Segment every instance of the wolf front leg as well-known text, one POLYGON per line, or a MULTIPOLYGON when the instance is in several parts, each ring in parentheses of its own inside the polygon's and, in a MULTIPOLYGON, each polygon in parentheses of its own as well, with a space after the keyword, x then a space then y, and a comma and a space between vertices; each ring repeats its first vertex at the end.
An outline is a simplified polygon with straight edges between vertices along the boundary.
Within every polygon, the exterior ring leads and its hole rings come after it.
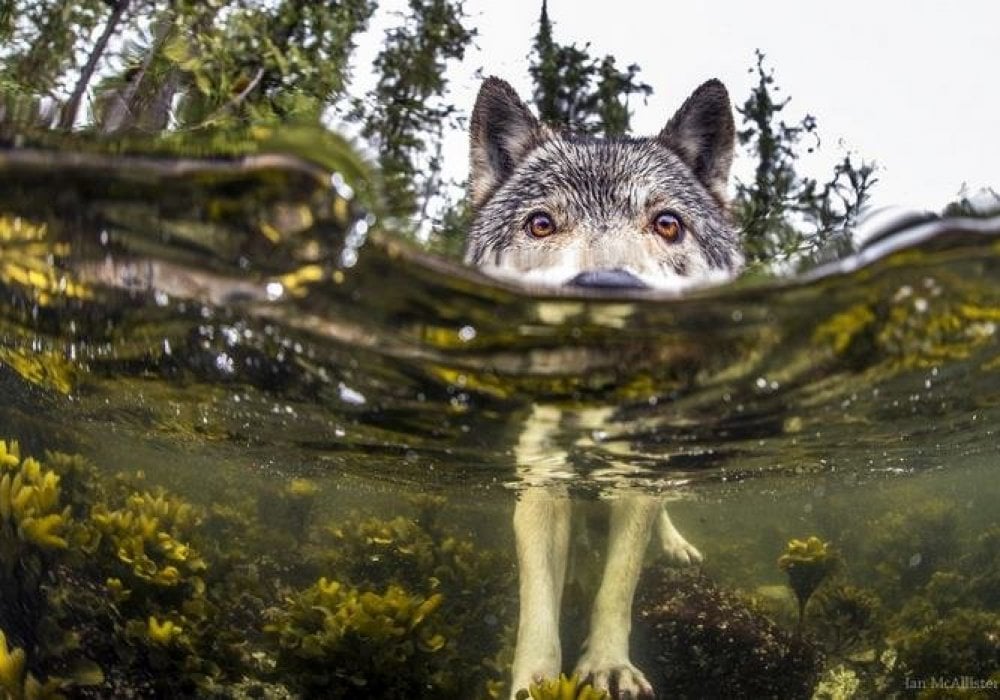
POLYGON ((653 698, 653 689, 641 671, 630 662, 629 643, 633 599, 641 570, 644 556, 655 522, 661 511, 661 500, 656 496, 640 494, 628 494, 620 497, 611 503, 611 518, 607 559, 601 584, 596 597, 592 614, 590 631, 583 654, 576 667, 576 672, 583 678, 589 678, 596 688, 616 693, 615 697, 622 699, 653 698))
POLYGON ((567 454, 559 448, 556 440, 563 412, 555 407, 535 405, 524 423, 515 452, 519 475, 524 487, 516 504, 513 519, 518 561, 520 610, 512 675, 511 698, 519 690, 545 678, 557 678, 561 670, 561 647, 559 637, 559 615, 567 562, 571 513, 568 492, 560 482, 565 470, 567 454))
POLYGON ((512 696, 519 690, 547 678, 557 678, 561 670, 561 648, 559 636, 559 620, 562 592, 566 568, 570 519, 570 501, 565 493, 554 493, 545 489, 531 488, 523 493, 515 508, 514 525, 518 556, 520 608, 515 655, 512 672, 512 696))

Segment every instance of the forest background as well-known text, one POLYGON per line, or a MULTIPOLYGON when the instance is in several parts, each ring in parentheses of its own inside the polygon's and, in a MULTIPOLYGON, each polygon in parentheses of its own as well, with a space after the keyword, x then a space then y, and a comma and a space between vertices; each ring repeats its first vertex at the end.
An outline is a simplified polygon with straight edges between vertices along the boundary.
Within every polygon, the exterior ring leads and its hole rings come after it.
MULTIPOLYGON (((468 213, 454 168, 445 168, 443 145, 448 136, 465 129, 471 104, 457 103, 448 77, 475 44, 480 29, 462 0, 406 0, 404 12, 393 13, 387 26, 370 29, 379 5, 372 0, 342 0, 320 3, 303 0, 8 0, 0 4, 0 122, 101 135, 183 133, 271 124, 331 127, 349 134, 379 167, 386 213, 393 227, 433 250, 451 255, 460 251, 468 213), (372 65, 358 65, 359 47, 370 30, 382 32, 372 65)), ((743 232, 749 259, 759 267, 802 263, 852 250, 851 230, 866 207, 879 180, 878 164, 821 138, 819 121, 782 92, 763 48, 745 59, 754 80, 749 94, 733 95, 743 167, 733 184, 734 215, 743 232), (804 173, 799 161, 820 147, 836 153, 832 169, 818 176, 804 173)), ((532 35, 528 64, 534 109, 552 125, 600 136, 628 133, 635 113, 658 87, 630 57, 603 54, 592 45, 563 40, 543 0, 535 17, 524 17, 524 33, 532 35)), ((948 210, 966 212, 970 203, 961 196, 948 210)))

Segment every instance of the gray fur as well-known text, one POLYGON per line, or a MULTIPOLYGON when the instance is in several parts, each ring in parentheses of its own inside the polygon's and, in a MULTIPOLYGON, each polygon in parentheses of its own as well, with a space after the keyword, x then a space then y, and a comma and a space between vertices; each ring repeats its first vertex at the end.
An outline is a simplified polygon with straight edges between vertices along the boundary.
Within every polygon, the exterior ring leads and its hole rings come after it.
POLYGON ((505 81, 489 77, 482 86, 472 118, 470 196, 475 213, 466 244, 466 261, 491 275, 547 285, 564 285, 581 272, 596 270, 625 270, 653 288, 672 288, 709 279, 730 277, 743 263, 738 234, 729 219, 725 201, 725 189, 733 154, 735 129, 728 97, 720 81, 709 81, 697 89, 656 137, 600 139, 559 132, 540 124, 505 81), (669 243, 651 231, 653 218, 664 209, 679 216, 686 233, 678 243, 669 243), (544 238, 534 238, 525 228, 530 215, 541 210, 553 217, 558 231, 544 238))

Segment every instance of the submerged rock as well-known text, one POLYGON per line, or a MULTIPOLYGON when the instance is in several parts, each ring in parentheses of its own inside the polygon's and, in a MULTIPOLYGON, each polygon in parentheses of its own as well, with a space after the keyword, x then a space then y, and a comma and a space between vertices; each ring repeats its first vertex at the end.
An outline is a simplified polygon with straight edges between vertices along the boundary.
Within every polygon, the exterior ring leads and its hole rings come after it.
POLYGON ((656 568, 646 573, 637 596, 634 635, 637 665, 645 672, 660 697, 681 698, 810 698, 822 670, 822 654, 808 639, 784 630, 736 593, 722 589, 703 573, 656 568))

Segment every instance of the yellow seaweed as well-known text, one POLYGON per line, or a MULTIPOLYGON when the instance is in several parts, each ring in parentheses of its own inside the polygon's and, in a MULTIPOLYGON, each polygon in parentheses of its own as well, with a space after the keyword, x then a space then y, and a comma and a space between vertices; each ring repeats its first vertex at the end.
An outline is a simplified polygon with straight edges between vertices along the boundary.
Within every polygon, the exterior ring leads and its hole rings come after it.
POLYGON ((576 700, 610 700, 609 694, 605 691, 596 689, 588 683, 583 683, 577 673, 569 677, 561 673, 558 679, 546 679, 537 683, 533 683, 526 689, 520 689, 516 694, 517 700, 576 700))

